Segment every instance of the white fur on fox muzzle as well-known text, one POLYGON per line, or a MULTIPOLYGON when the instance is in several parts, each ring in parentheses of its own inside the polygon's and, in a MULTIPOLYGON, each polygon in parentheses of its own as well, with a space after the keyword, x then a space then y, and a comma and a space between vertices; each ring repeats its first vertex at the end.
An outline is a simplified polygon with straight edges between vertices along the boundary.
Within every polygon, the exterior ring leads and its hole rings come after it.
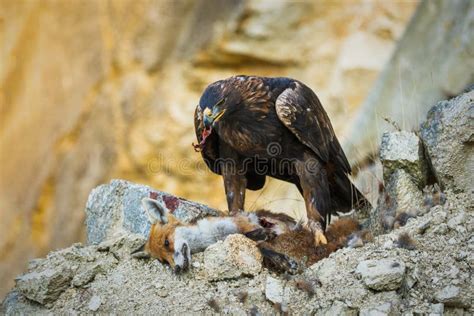
POLYGON ((187 243, 185 242, 181 242, 183 243, 175 244, 174 260, 175 266, 175 272, 177 273, 182 272, 188 270, 191 262, 191 254, 190 249, 187 243))

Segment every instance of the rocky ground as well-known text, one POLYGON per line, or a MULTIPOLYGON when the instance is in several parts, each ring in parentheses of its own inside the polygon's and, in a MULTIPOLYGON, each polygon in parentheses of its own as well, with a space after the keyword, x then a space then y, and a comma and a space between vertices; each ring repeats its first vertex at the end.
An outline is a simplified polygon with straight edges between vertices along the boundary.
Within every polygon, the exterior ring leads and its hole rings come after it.
POLYGON ((128 313, 147 314, 220 313, 262 315, 278 313, 344 315, 396 315, 403 314, 464 315, 474 314, 474 282, 472 271, 474 264, 474 214, 472 190, 473 144, 474 90, 449 101, 441 102, 430 111, 419 132, 411 133, 398 131, 384 135, 381 148, 385 187, 381 189, 379 204, 370 214, 369 225, 375 236, 374 241, 357 248, 344 248, 310 267, 302 275, 288 276, 276 275, 261 267, 261 258, 254 243, 241 235, 234 235, 193 256, 193 267, 189 273, 176 276, 169 267, 155 260, 132 259, 129 253, 143 241, 149 227, 138 201, 148 195, 161 200, 185 222, 204 215, 215 215, 216 210, 121 180, 115 180, 94 190, 91 194, 86 209, 87 219, 88 245, 76 244, 68 248, 50 253, 46 258, 33 260, 27 272, 16 279, 16 285, 3 302, 2 311, 7 314, 33 314, 128 313))

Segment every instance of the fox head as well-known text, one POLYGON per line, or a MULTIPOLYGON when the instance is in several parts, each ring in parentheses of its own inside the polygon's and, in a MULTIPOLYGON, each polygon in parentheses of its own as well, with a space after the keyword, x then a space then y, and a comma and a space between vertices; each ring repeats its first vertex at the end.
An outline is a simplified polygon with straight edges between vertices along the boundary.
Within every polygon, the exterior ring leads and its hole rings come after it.
POLYGON ((146 243, 131 254, 135 257, 150 257, 155 258, 164 263, 168 263, 177 273, 188 269, 190 262, 190 250, 188 244, 184 241, 180 240, 176 241, 175 236, 176 227, 184 226, 185 225, 169 212, 169 211, 163 204, 156 200, 145 197, 142 201, 142 206, 146 211, 151 225, 149 237, 146 243))

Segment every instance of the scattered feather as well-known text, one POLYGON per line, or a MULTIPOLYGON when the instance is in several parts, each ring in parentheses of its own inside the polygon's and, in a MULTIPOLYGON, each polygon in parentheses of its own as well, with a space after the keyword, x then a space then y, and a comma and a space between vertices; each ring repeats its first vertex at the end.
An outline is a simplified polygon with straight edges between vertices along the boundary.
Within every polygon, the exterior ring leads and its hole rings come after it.
POLYGON ((220 311, 220 307, 216 299, 214 298, 213 298, 209 300, 208 299, 207 303, 215 312, 219 313, 220 311))
POLYGON ((416 242, 412 239, 408 233, 401 233, 398 237, 396 243, 398 247, 403 248, 408 250, 412 250, 416 249, 416 242))

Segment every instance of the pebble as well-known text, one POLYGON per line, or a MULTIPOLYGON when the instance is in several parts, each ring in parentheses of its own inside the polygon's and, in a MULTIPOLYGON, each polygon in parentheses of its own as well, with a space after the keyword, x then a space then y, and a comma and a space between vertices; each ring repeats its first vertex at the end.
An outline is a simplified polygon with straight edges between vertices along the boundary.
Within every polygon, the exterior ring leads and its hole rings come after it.
POLYGON ((100 297, 96 295, 94 295, 90 300, 88 304, 88 309, 94 312, 98 310, 99 309, 102 302, 100 297))
POLYGON ((283 301, 283 295, 284 289, 283 282, 279 279, 271 277, 272 276, 267 276, 265 288, 265 295, 268 300, 274 303, 280 303, 280 305, 283 301))

